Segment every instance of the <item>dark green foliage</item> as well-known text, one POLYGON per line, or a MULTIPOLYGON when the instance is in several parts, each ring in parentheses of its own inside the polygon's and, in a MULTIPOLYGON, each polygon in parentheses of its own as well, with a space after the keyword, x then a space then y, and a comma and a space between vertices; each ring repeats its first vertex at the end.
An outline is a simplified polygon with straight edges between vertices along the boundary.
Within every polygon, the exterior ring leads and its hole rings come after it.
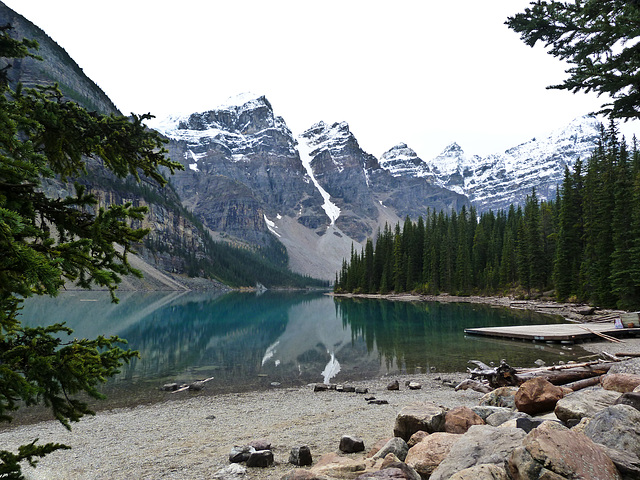
MULTIPOLYGON (((85 402, 75 396, 80 393, 101 399, 97 386, 116 373, 122 364, 130 361, 138 353, 120 348, 123 341, 118 338, 77 339, 64 343, 58 337, 71 331, 60 323, 49 327, 27 328, 22 326, 19 317, 20 305, 24 298, 41 294, 55 295, 66 281, 86 288, 95 284, 108 288, 113 293, 122 275, 139 274, 128 264, 127 255, 147 232, 131 225, 141 219, 146 209, 127 204, 98 209, 96 198, 81 185, 76 183, 75 195, 64 198, 49 198, 42 193, 41 185, 46 178, 76 178, 85 174, 88 158, 94 158, 119 177, 129 176, 138 181, 143 177, 163 185, 166 181, 159 171, 162 166, 172 171, 180 166, 165 159, 162 140, 157 133, 146 130, 142 123, 146 116, 119 117, 88 112, 74 103, 65 101, 56 86, 24 89, 19 85, 14 92, 8 85, 5 70, 0 73, 0 243, 0 421, 11 421, 13 412, 24 405, 44 404, 62 424, 69 428, 71 422, 93 413, 85 402)), ((33 465, 38 457, 65 447, 59 444, 36 445, 35 441, 19 448, 18 454, 0 450, 0 477, 14 479, 22 478, 18 463, 24 460, 33 465)), ((10 36, 10 27, 1 27, 0 32, 0 57, 9 58, 32 56, 28 49, 36 46, 33 42, 13 40, 10 36)))
POLYGON ((611 98, 612 102, 603 104, 600 113, 608 114, 612 118, 632 119, 640 116, 640 92, 637 74, 640 64, 637 45, 638 27, 640 23, 640 3, 636 1, 606 0, 582 0, 574 2, 542 1, 531 2, 531 7, 507 20, 507 25, 520 34, 523 41, 532 47, 539 41, 550 47, 549 53, 569 63, 569 77, 561 84, 549 88, 588 92, 593 91, 611 98))
MULTIPOLYGON (((393 288, 396 292, 411 291, 435 294, 442 292, 461 295, 474 293, 487 294, 524 290, 528 295, 554 289, 559 300, 574 299, 609 307, 640 309, 640 155, 635 147, 630 153, 624 142, 619 140, 615 125, 608 129, 601 129, 600 145, 589 159, 584 174, 582 162, 577 161, 574 172, 566 170, 562 187, 554 201, 539 201, 535 190, 527 197, 524 208, 511 206, 507 212, 484 212, 477 221, 475 210, 446 213, 428 212, 426 222, 421 218, 415 223, 405 219, 402 231, 397 224, 393 235, 387 226, 373 247, 367 242, 367 251, 372 249, 376 264, 393 266, 395 277, 381 280, 378 291, 386 293, 393 288), (421 284, 410 281, 421 267, 421 284)), ((361 257, 354 252, 350 263, 344 263, 335 291, 350 291, 351 277, 358 274, 361 257)), ((371 285, 376 285, 375 272, 371 285)))

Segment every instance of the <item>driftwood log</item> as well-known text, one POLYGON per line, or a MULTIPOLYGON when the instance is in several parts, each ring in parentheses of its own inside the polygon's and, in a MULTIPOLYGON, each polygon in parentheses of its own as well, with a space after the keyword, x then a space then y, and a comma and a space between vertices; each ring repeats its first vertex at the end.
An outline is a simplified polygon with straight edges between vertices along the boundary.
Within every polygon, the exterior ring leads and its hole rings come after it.
POLYGON ((493 389, 505 386, 518 386, 530 379, 542 377, 555 385, 564 385, 576 390, 597 384, 601 376, 607 373, 614 364, 622 360, 622 354, 613 355, 602 352, 606 360, 597 360, 586 362, 535 368, 523 368, 517 369, 510 366, 503 360, 498 367, 491 367, 477 360, 472 360, 468 362, 478 366, 474 369, 468 369, 471 377, 471 382, 466 381, 460 384, 456 389, 471 388, 478 391, 485 391, 486 387, 493 389))

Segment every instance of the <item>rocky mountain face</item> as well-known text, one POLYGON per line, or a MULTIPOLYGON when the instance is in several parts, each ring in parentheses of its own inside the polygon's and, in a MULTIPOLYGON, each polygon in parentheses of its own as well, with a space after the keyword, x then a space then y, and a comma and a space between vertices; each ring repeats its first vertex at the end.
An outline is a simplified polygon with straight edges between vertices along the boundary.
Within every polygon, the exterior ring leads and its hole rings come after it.
POLYGON ((600 126, 600 122, 594 117, 586 116, 575 120, 566 127, 553 132, 544 138, 534 139, 510 149, 500 154, 495 154, 484 157, 467 155, 457 143, 450 144, 437 158, 418 165, 414 171, 390 161, 386 164, 391 171, 403 174, 403 167, 410 174, 428 176, 437 184, 467 196, 480 212, 508 208, 510 204, 522 204, 534 187, 539 198, 546 199, 554 199, 558 187, 562 182, 565 167, 573 167, 578 158, 586 161, 597 144, 600 126))
POLYGON ((346 122, 329 124, 320 121, 295 138, 283 119, 275 114, 269 101, 263 96, 242 95, 217 109, 158 122, 153 126, 170 138, 169 150, 173 159, 181 161, 187 169, 171 179, 183 202, 208 228, 224 237, 268 248, 276 240, 286 247, 291 267, 297 272, 332 280, 344 259, 349 256, 352 244, 362 243, 386 223, 392 225, 408 216, 426 215, 428 209, 458 209, 469 201, 463 196, 421 178, 395 177, 381 166, 377 158, 362 149, 346 122))

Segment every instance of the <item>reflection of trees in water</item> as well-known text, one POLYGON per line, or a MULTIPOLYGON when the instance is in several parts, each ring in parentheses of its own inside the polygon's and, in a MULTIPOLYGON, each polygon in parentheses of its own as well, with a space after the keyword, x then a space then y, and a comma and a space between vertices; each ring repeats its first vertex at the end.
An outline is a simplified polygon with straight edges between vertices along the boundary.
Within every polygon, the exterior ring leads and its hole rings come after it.
POLYGON ((130 347, 140 351, 142 359, 123 370, 120 378, 129 379, 134 376, 151 377, 174 377, 178 375, 196 378, 211 375, 214 368, 216 378, 232 380, 237 377, 257 374, 264 351, 286 328, 289 307, 294 304, 307 301, 307 297, 290 294, 269 294, 232 293, 215 299, 182 300, 159 309, 118 334, 128 340, 130 347), (198 372, 201 366, 205 372, 198 372))
MULTIPOLYGON (((548 361, 558 360, 560 348, 547 348, 542 350, 531 344, 465 337, 464 328, 529 324, 556 323, 561 320, 527 311, 516 311, 484 305, 457 303, 438 303, 336 298, 337 310, 344 324, 351 327, 353 339, 363 338, 369 351, 377 349, 380 359, 390 369, 395 362, 398 369, 411 373, 417 370, 427 370, 433 366, 439 371, 465 371, 469 359, 497 362, 503 358, 516 365, 528 365, 538 358, 548 361)), ((573 356, 569 350, 567 357, 573 356)))

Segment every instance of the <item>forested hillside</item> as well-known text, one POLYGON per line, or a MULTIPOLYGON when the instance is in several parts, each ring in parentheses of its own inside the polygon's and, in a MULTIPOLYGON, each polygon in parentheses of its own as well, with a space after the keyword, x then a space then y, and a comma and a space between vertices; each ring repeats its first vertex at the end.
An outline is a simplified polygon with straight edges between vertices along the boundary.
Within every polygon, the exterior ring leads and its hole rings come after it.
POLYGON ((640 309, 640 156, 635 138, 630 149, 613 123, 607 129, 601 127, 598 147, 586 162, 579 161, 573 171, 566 169, 563 184, 555 200, 540 202, 533 189, 523 208, 511 206, 508 210, 489 211, 478 216, 474 208, 448 213, 430 211, 414 224, 408 217, 402 226, 386 227, 373 242, 370 238, 361 252, 352 251, 351 257, 336 276, 335 292, 380 293, 414 291, 434 294, 444 292, 462 295, 475 293, 490 294, 518 291, 527 296, 552 289, 559 300, 569 299, 590 302, 603 306, 630 309, 640 309))

